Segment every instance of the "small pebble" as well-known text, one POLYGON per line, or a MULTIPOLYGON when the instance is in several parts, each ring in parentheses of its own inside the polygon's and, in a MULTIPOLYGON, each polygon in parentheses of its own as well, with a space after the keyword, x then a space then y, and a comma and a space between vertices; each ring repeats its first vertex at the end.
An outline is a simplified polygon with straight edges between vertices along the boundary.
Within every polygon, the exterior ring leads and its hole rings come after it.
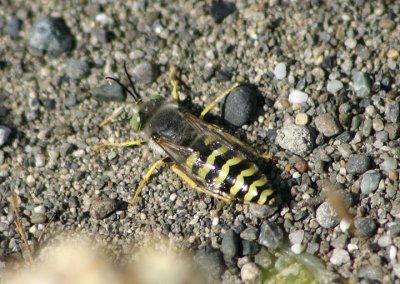
POLYGON ((240 240, 238 235, 236 234, 234 230, 230 229, 225 234, 222 240, 221 248, 221 252, 223 253, 225 257, 229 259, 234 257, 238 255, 240 247, 240 240))
POLYGON ((124 91, 120 85, 114 82, 112 82, 100 86, 95 88, 93 91, 93 96, 97 99, 101 101, 107 101, 105 102, 114 101, 121 102, 125 101, 125 95, 124 91))
POLYGON ((336 213, 333 209, 329 204, 328 202, 324 202, 317 208, 316 215, 316 219, 320 226, 327 229, 332 228, 339 224, 339 219, 336 213))
POLYGON ((298 231, 291 232, 289 235, 289 239, 292 244, 301 244, 304 238, 304 234, 305 234, 304 230, 296 230, 298 231))
POLYGON ((275 206, 261 205, 254 203, 250 203, 249 206, 249 211, 252 216, 262 219, 267 218, 272 215, 276 212, 278 208, 275 206))
POLYGON ((135 82, 136 84, 136 82, 140 84, 147 84, 151 83, 158 77, 159 73, 159 71, 158 66, 152 63, 145 61, 144 61, 134 67, 132 72, 132 76, 135 82))
POLYGON ((297 90, 293 90, 289 95, 288 101, 292 104, 304 104, 306 103, 309 95, 304 92, 297 90))
POLYGON ((293 253, 298 255, 299 254, 303 252, 303 248, 301 244, 295 244, 291 246, 291 250, 293 253))
POLYGON ((284 63, 279 63, 275 66, 274 73, 275 77, 277 80, 281 80, 285 78, 287 74, 286 64, 284 63))
POLYGON ((388 173, 389 172, 392 170, 398 169, 397 168, 397 159, 395 158, 387 158, 379 165, 381 170, 388 173))
POLYGON ((240 233, 240 238, 244 239, 245 240, 252 241, 257 239, 259 235, 259 229, 252 226, 250 226, 248 227, 240 233))
POLYGON ((400 118, 400 103, 396 101, 392 102, 390 102, 386 103, 385 108, 385 117, 388 122, 396 123, 399 122, 400 118))
POLYGON ((399 52, 398 51, 394 49, 389 49, 391 50, 388 50, 387 54, 386 54, 388 58, 396 59, 399 55, 399 52))
POLYGON ((294 168, 302 174, 303 173, 307 172, 309 170, 309 166, 307 162, 307 161, 300 159, 302 160, 298 160, 294 165, 294 168))
POLYGON ((309 128, 302 126, 291 124, 292 125, 287 125, 282 128, 278 130, 276 140, 277 144, 284 149, 288 150, 297 155, 302 156, 306 156, 312 151, 314 147, 314 143, 315 139, 311 132, 309 128))
POLYGON ((262 270, 254 263, 251 262, 244 264, 241 270, 241 277, 242 281, 246 284, 261 284, 262 282, 262 270))
POLYGON ((36 167, 41 167, 45 166, 46 162, 45 156, 42 154, 38 154, 36 155, 35 156, 35 163, 36 167))
POLYGON ((326 113, 321 115, 320 115, 315 118, 315 123, 317 130, 327 137, 331 137, 336 135, 340 133, 341 129, 340 125, 338 124, 336 120, 331 114, 326 113))
POLYGON ((103 198, 99 198, 92 201, 92 203, 90 209, 90 213, 91 217, 100 220, 105 218, 117 210, 117 203, 115 199, 103 198))
POLYGON ((336 248, 337 249, 334 249, 331 257, 330 258, 330 262, 334 265, 340 266, 349 262, 350 262, 350 257, 349 253, 345 250, 336 248))
POLYGON ((223 20, 225 18, 236 11, 236 5, 232 2, 218 1, 214 1, 210 7, 209 12, 215 23, 221 23, 223 20))
POLYGON ((261 226, 260 231, 259 239, 258 240, 259 244, 260 244, 272 250, 274 250, 280 246, 283 241, 284 237, 284 235, 282 229, 276 224, 277 223, 264 221, 261 226))
POLYGON ((375 171, 370 171, 363 174, 361 185, 361 192, 364 194, 369 194, 375 192, 378 187, 381 177, 380 173, 375 171))
POLYGON ((346 38, 345 45, 346 47, 350 49, 354 49, 356 47, 357 43, 357 41, 353 38, 348 38, 347 40, 346 38))
POLYGON ((26 179, 26 182, 28 186, 34 186, 36 182, 35 178, 31 175, 28 175, 26 179))
POLYGON ((364 154, 352 154, 354 155, 350 155, 349 159, 346 165, 346 169, 348 173, 353 174, 361 174, 365 172, 369 169, 370 164, 370 160, 369 157, 364 154))
POLYGON ((0 125, 0 146, 2 146, 7 143, 11 133, 11 129, 5 126, 0 125))
POLYGON ((355 236, 361 238, 368 238, 372 236, 375 233, 376 229, 376 224, 373 218, 369 217, 364 217, 366 218, 356 218, 354 221, 355 229, 355 236))
POLYGON ((353 75, 353 80, 352 78, 353 84, 353 88, 357 96, 361 98, 369 97, 371 94, 371 82, 367 74, 362 72, 355 72, 353 75))
POLYGON ((69 59, 67 62, 65 70, 67 76, 71 79, 79 80, 86 76, 89 73, 90 69, 89 63, 85 60, 79 60, 69 59))
POLYGON ((16 39, 18 37, 21 26, 21 20, 16 17, 12 17, 5 28, 5 31, 12 39, 16 39))
POLYGON ((295 118, 295 123, 296 125, 300 125, 303 126, 308 124, 309 120, 309 118, 307 114, 305 113, 298 113, 295 118))
POLYGON ((378 240, 378 245, 381 247, 387 247, 392 244, 392 240, 390 236, 391 235, 385 235, 381 236, 378 240))
POLYGON ((240 127, 250 121, 253 116, 256 112, 258 103, 257 93, 257 89, 250 85, 242 85, 233 90, 223 101, 221 105, 222 117, 228 123, 237 127, 240 127))
POLYGON ((242 240, 241 243, 242 251, 241 255, 244 256, 252 256, 256 254, 260 251, 260 246, 258 243, 254 241, 242 240))
POLYGON ((265 269, 268 269, 272 264, 272 257, 268 250, 264 248, 262 248, 259 253, 256 254, 254 258, 255 263, 257 264, 261 267, 265 269))
POLYGON ((69 29, 62 18, 58 18, 47 16, 39 18, 35 21, 29 35, 29 45, 32 49, 43 52, 46 51, 52 56, 57 56, 64 52, 70 51, 73 47, 74 43, 74 39, 69 29))
POLYGON ((215 251, 207 252, 203 249, 199 249, 196 253, 195 259, 197 263, 199 263, 201 267, 202 267, 214 277, 219 278, 223 272, 224 272, 225 268, 223 257, 221 252, 219 251, 215 251))
POLYGON ((31 223, 34 224, 41 224, 45 223, 47 218, 46 215, 47 214, 41 213, 33 212, 30 218, 31 223))
POLYGON ((343 83, 341 81, 337 80, 329 80, 327 84, 327 91, 332 94, 335 94, 339 92, 343 87, 343 83))

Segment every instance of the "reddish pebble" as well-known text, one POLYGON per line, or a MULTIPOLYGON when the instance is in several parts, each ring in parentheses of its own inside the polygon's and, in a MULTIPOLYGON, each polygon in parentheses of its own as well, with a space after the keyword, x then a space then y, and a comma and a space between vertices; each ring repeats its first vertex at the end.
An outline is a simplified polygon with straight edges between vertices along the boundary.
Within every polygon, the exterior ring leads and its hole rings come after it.
POLYGON ((309 168, 308 163, 304 160, 300 160, 296 162, 294 166, 297 171, 301 173, 307 172, 309 168))

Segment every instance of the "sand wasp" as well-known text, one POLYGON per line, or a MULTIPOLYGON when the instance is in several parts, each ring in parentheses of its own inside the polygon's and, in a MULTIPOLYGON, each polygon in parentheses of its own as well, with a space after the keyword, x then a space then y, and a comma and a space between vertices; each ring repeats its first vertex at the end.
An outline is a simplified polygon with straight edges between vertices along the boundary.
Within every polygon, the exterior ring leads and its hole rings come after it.
POLYGON ((124 62, 124 71, 130 83, 130 88, 126 86, 117 79, 110 77, 105 78, 116 82, 134 99, 136 106, 136 111, 131 120, 131 126, 135 132, 139 132, 145 140, 136 140, 119 143, 104 143, 96 145, 96 149, 109 146, 127 146, 140 145, 145 142, 152 141, 162 149, 167 156, 156 161, 149 169, 139 184, 131 203, 135 204, 141 191, 152 174, 157 168, 170 162, 172 163, 172 170, 192 187, 204 193, 208 194, 228 203, 235 200, 264 204, 273 205, 275 201, 275 195, 265 174, 261 172, 254 162, 257 156, 252 149, 233 136, 225 132, 217 126, 207 123, 203 120, 204 116, 224 98, 241 84, 237 83, 218 97, 203 110, 199 118, 188 112, 179 106, 178 83, 176 76, 176 68, 171 68, 170 79, 174 101, 169 101, 159 96, 151 98, 146 101, 140 97, 124 62))

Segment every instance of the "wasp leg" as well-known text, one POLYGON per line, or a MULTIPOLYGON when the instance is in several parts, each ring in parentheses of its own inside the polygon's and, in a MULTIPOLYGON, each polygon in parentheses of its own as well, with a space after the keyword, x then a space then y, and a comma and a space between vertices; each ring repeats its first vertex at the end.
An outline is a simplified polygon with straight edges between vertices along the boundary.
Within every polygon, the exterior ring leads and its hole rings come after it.
POLYGON ((92 151, 96 151, 100 149, 108 147, 123 147, 138 146, 144 143, 146 141, 140 140, 129 140, 131 141, 127 141, 116 143, 106 142, 98 144, 92 147, 92 151))
POLYGON ((136 190, 134 195, 131 200, 131 205, 134 206, 137 202, 137 200, 142 190, 153 173, 157 168, 166 164, 166 162, 167 158, 162 158, 153 163, 139 184, 139 185, 136 190))
POLYGON ((271 160, 273 159, 273 155, 270 153, 266 153, 259 155, 259 158, 267 160, 271 160))
POLYGON ((201 192, 212 196, 224 202, 229 204, 230 203, 233 201, 231 198, 219 195, 208 190, 200 186, 197 182, 192 179, 185 173, 175 164, 171 167, 176 174, 192 187, 197 190, 201 192))
POLYGON ((238 82, 236 83, 222 94, 219 96, 208 105, 205 108, 200 115, 200 118, 203 119, 205 115, 215 107, 217 106, 218 102, 219 102, 225 98, 228 95, 235 89, 239 86, 241 85, 238 82))
POLYGON ((121 114, 123 110, 123 106, 120 107, 113 111, 113 112, 110 116, 106 118, 100 123, 100 127, 102 127, 109 123, 113 120, 117 118, 121 114))
POLYGON ((177 71, 177 67, 175 66, 171 66, 169 72, 170 83, 172 86, 172 95, 175 102, 179 102, 178 86, 177 71))

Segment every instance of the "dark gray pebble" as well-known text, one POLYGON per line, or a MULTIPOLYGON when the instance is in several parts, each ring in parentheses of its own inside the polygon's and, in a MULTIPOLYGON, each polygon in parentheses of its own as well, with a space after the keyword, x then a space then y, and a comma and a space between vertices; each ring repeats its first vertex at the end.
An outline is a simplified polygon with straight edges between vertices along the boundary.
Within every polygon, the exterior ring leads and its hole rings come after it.
POLYGON ((114 82, 112 82, 100 86, 94 89, 93 92, 93 96, 97 99, 101 101, 114 101, 121 102, 125 101, 125 95, 124 91, 121 86, 114 82))
POLYGON ((220 251, 213 251, 209 252, 204 250, 205 249, 199 249, 196 254, 195 257, 196 262, 208 272, 215 278, 219 278, 225 270, 225 266, 222 254, 220 251))
POLYGON ((366 218, 358 218, 354 221, 355 227, 355 236, 358 237, 363 238, 367 238, 371 236, 375 233, 376 229, 376 224, 373 218, 369 217, 364 217, 366 218))
POLYGON ((347 172, 351 174, 361 174, 365 172, 369 169, 370 164, 370 160, 368 156, 364 154, 354 154, 350 156, 348 161, 346 167, 347 172))
POLYGON ((74 43, 74 39, 69 29, 62 18, 58 18, 47 16, 38 19, 34 23, 29 36, 29 46, 36 51, 45 52, 52 56, 57 56, 64 52, 72 50, 74 43))
POLYGON ((234 126, 240 127, 249 122, 256 112, 258 103, 258 99, 257 90, 254 86, 248 85, 243 85, 235 89, 223 100, 222 105, 222 117, 225 121, 234 126))
POLYGON ((231 229, 226 232, 223 238, 221 246, 221 252, 224 254, 225 258, 232 258, 238 255, 240 248, 240 241, 239 237, 236 233, 236 232, 231 229))
POLYGON ((283 231, 276 223, 272 222, 264 221, 261 226, 260 231, 259 240, 258 238, 258 243, 270 249, 274 250, 279 247, 282 242, 283 242, 284 236, 283 231))
POLYGON ((71 79, 79 80, 86 76, 89 73, 90 69, 89 63, 85 60, 81 60, 69 59, 67 62, 65 70, 67 76, 71 79))
POLYGON ((223 20, 225 18, 236 11, 236 7, 234 3, 233 2, 215 1, 211 6, 209 11, 211 16, 214 20, 217 23, 221 23, 223 20))
POLYGON ((18 37, 19 31, 20 31, 21 23, 20 19, 14 17, 12 18, 11 18, 7 25, 5 29, 6 35, 7 33, 10 37, 14 39, 18 37))
POLYGON ((51 99, 45 99, 44 102, 44 107, 49 110, 51 110, 55 108, 55 100, 51 99))
POLYGON ((260 250, 260 246, 257 242, 253 241, 243 240, 241 242, 242 250, 241 256, 252 256, 257 254, 260 250))
POLYGON ((94 218, 100 220, 105 218, 117 210, 117 201, 114 199, 104 198, 101 198, 93 200, 90 209, 90 216, 94 218))
POLYGON ((0 146, 1 146, 7 143, 11 133, 12 132, 11 129, 5 126, 0 125, 0 146))
POLYGON ((136 66, 134 68, 132 72, 132 76, 135 82, 141 84, 148 84, 152 82, 158 77, 159 73, 159 71, 158 66, 150 62, 145 61, 143 62, 142 62, 136 66))

